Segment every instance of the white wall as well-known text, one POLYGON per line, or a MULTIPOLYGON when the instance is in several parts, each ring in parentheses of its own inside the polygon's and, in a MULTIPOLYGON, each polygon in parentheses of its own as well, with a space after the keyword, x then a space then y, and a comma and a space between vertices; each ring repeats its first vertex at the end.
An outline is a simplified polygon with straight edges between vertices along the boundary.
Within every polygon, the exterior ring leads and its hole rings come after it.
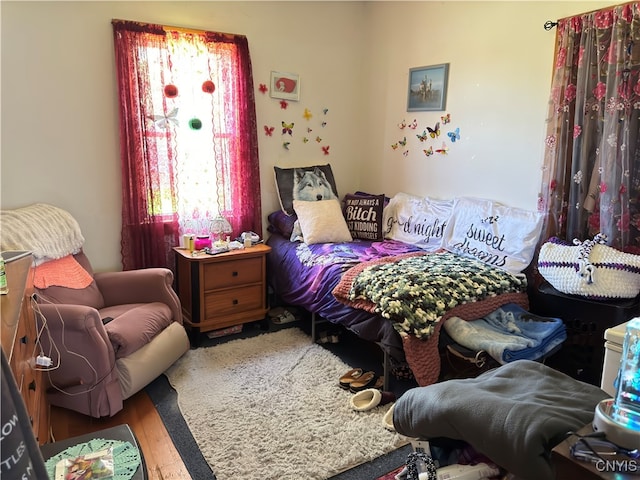
POLYGON ((256 86, 269 83, 270 70, 299 73, 301 80, 301 101, 281 110, 278 101, 256 92, 261 166, 263 216, 278 208, 272 167, 331 162, 341 194, 358 189, 391 195, 399 191, 443 197, 466 194, 493 198, 515 206, 535 209, 544 134, 544 121, 555 33, 542 30, 543 22, 613 4, 609 2, 333 2, 48 2, 1 1, 1 143, 0 200, 2 208, 15 208, 35 202, 48 202, 69 210, 79 221, 86 239, 85 249, 97 270, 120 269, 120 202, 121 195, 117 106, 111 19, 116 18, 243 34, 248 37, 256 86), (414 136, 408 143, 411 151, 406 158, 389 146, 400 137, 397 122, 418 118, 421 128, 436 121, 442 112, 406 113, 407 77, 409 67, 451 63, 447 108, 453 119, 451 126, 461 128, 462 138, 446 157, 424 157, 414 136), (282 148, 281 121, 297 123, 290 150, 282 148), (330 146, 330 156, 324 156, 315 141, 301 142, 308 126, 330 146), (276 126, 273 137, 264 136, 263 125, 276 126), (327 127, 321 128, 322 109, 328 107, 327 127), (301 117, 305 107, 315 116, 308 122, 301 117))
POLYGON ((256 101, 261 165, 262 205, 264 216, 279 207, 275 189, 273 166, 295 166, 331 162, 340 193, 355 189, 359 170, 360 139, 362 41, 362 2, 19 2, 3 1, 1 14, 2 70, 1 208, 14 208, 37 202, 48 202, 68 210, 78 219, 86 240, 85 249, 96 270, 120 269, 120 221, 121 195, 117 103, 111 20, 116 18, 243 34, 248 37, 256 89, 260 83, 269 84, 270 71, 294 72, 301 76, 301 100, 282 110, 278 101, 256 92, 256 101), (323 145, 330 145, 330 156, 325 156, 315 140, 304 145, 302 138, 307 124, 323 137, 323 145), (296 124, 290 150, 282 148, 281 121, 296 124), (264 136, 263 125, 276 126, 273 137, 264 136), (328 108, 326 128, 319 127, 323 108, 328 108), (308 123, 302 116, 305 107, 315 115, 308 123))
POLYGON ((368 141, 362 143, 367 152, 368 171, 375 175, 367 180, 374 191, 392 195, 400 191, 443 198, 464 195, 486 197, 517 207, 535 210, 540 179, 548 95, 551 78, 555 31, 544 31, 543 24, 547 21, 573 15, 614 3, 608 2, 533 2, 378 2, 370 4, 368 55, 370 59, 368 104, 373 107, 367 127, 368 141), (440 139, 422 143, 415 137, 427 126, 433 127, 444 112, 406 112, 409 68, 450 63, 446 112, 451 113, 452 123, 442 126, 440 139), (426 156, 423 152, 425 146, 441 147, 444 138, 449 147, 448 155, 426 156), (409 154, 404 157, 400 148, 394 151, 390 145, 406 135, 409 154), (418 119, 419 131, 402 130, 397 126, 404 118, 408 122, 418 119), (460 128, 461 139, 454 144, 448 141, 446 132, 460 128))

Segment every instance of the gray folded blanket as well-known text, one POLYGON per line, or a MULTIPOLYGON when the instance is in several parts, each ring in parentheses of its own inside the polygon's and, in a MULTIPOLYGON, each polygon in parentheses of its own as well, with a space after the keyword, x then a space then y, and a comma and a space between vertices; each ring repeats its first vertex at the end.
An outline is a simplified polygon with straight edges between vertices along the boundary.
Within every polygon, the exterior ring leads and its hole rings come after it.
POLYGON ((409 390, 394 404, 393 423, 399 434, 425 439, 442 437, 465 441, 476 450, 513 474, 526 480, 553 480, 555 476, 550 460, 551 449, 560 442, 568 431, 576 431, 592 421, 597 403, 610 396, 597 387, 574 379, 543 364, 529 360, 517 360, 484 373, 476 378, 450 380, 409 390))

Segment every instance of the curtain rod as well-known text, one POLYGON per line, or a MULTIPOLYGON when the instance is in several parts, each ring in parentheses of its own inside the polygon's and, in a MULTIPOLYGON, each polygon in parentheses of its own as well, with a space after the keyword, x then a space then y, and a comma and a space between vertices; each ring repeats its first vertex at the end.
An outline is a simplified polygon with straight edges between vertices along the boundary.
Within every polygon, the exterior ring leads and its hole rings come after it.
MULTIPOLYGON (((570 18, 578 16, 586 15, 603 10, 613 9, 614 8, 632 4, 637 3, 633 0, 631 1, 620 4, 593 10, 570 16, 562 18, 570 18)), ((543 28, 548 31, 557 26, 558 22, 554 22, 550 20, 544 23, 543 28)))

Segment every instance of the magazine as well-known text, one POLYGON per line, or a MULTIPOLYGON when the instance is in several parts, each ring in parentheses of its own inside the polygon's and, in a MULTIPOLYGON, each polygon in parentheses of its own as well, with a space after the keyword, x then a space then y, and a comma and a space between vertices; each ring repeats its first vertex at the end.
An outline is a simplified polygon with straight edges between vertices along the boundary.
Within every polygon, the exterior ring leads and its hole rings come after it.
POLYGON ((71 458, 63 459, 56 464, 55 476, 55 480, 108 480, 113 478, 114 474, 114 466, 112 448, 110 447, 99 451, 71 458))

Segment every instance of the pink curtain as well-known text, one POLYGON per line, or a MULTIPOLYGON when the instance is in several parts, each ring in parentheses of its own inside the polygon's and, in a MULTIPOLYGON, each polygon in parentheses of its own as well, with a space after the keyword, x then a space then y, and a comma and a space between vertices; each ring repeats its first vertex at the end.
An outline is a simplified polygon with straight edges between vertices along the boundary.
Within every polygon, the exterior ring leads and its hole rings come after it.
POLYGON ((165 26, 114 20, 113 25, 120 114, 120 133, 122 176, 122 230, 121 247, 124 270, 160 266, 173 268, 174 260, 171 248, 178 245, 180 235, 187 231, 200 234, 208 233, 209 221, 219 213, 227 217, 236 233, 249 230, 262 231, 261 218, 258 148, 252 72, 247 39, 243 36, 203 32, 190 32, 165 26), (187 110, 179 90, 196 86, 209 102, 204 117, 178 122, 178 112, 187 110), (204 53, 206 71, 190 76, 181 65, 181 53, 192 48, 204 53), (189 134, 197 131, 199 145, 205 140, 209 144, 192 153, 189 134), (206 201, 199 201, 192 191, 199 189, 205 191, 206 201), (179 81, 186 75, 190 85, 179 81), (211 189, 204 185, 203 181, 211 181, 211 189))
POLYGON ((539 198, 539 210, 545 214, 545 232, 542 242, 551 236, 558 236, 567 240, 591 238, 597 233, 607 234, 608 244, 627 251, 640 251, 640 2, 630 2, 624 4, 559 20, 557 24, 555 58, 548 115, 542 186, 539 198))

